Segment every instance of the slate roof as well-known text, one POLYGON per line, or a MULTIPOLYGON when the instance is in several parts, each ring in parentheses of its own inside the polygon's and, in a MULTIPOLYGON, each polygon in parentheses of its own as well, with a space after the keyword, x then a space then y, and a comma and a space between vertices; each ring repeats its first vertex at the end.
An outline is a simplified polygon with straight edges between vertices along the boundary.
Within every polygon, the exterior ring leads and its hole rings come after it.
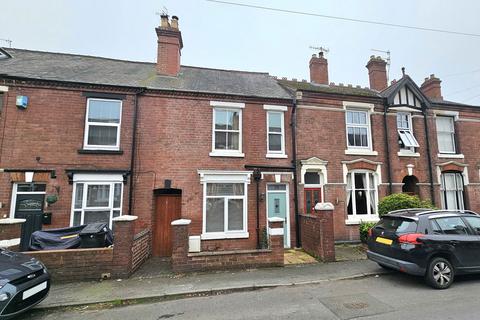
POLYGON ((380 97, 379 92, 375 91, 368 88, 355 87, 351 86, 329 85, 317 84, 309 82, 300 81, 296 81, 281 79, 283 80, 278 80, 279 83, 292 90, 308 91, 315 92, 327 93, 348 95, 352 95, 374 97, 380 97))
POLYGON ((289 92, 267 73, 201 68, 182 65, 178 77, 160 76, 155 72, 155 63, 129 61, 81 55, 35 51, 20 49, 4 48, 2 49, 13 57, 0 59, 0 74, 19 77, 47 80, 133 87, 145 87, 150 89, 169 90, 204 93, 225 94, 265 98, 291 99, 289 92))

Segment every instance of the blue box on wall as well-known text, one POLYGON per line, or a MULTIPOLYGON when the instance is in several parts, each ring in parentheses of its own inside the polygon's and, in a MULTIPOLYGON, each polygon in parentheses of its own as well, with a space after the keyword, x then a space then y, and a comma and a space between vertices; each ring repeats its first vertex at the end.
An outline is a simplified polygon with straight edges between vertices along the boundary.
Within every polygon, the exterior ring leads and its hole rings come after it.
POLYGON ((28 97, 26 96, 17 96, 16 99, 16 106, 23 109, 26 109, 28 104, 28 97))

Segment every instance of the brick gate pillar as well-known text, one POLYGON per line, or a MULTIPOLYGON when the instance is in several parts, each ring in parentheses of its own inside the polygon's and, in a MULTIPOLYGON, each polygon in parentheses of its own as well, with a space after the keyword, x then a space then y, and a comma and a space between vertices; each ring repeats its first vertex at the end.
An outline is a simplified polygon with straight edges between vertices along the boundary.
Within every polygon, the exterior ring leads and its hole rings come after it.
POLYGON ((0 219, 0 246, 8 249, 14 251, 18 251, 19 249, 21 234, 22 225, 27 220, 23 219, 8 218, 6 219, 0 219))
POLYGON ((186 219, 180 219, 171 222, 172 230, 172 255, 171 259, 172 269, 175 272, 180 272, 187 271, 189 267, 188 264, 189 242, 189 226, 192 220, 186 219))
POLYGON ((316 203, 315 210, 318 215, 318 220, 320 224, 320 239, 322 250, 322 259, 327 262, 335 261, 335 254, 334 231, 334 223, 333 219, 334 207, 332 203, 316 203))
POLYGON ((113 248, 113 257, 112 276, 119 277, 129 277, 132 270, 132 258, 133 254, 132 249, 134 241, 134 232, 135 220, 138 220, 138 216, 126 215, 113 218, 114 243, 113 248))
POLYGON ((280 266, 284 266, 284 219, 277 217, 268 218, 269 228, 268 232, 270 239, 270 248, 272 252, 274 264, 280 266))

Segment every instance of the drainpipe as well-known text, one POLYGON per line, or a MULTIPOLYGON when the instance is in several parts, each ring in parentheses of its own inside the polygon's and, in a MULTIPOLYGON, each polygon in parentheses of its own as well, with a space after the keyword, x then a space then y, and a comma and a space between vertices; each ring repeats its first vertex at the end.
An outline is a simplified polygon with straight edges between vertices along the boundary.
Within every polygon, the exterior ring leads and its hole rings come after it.
POLYGON ((426 141, 427 153, 428 164, 430 183, 430 194, 432 203, 435 204, 435 194, 434 190, 433 173, 433 168, 431 156, 430 143, 428 126, 427 115, 427 111, 425 103, 422 103, 422 111, 424 118, 424 125, 426 141))
POLYGON ((296 124, 297 116, 296 118, 297 104, 297 100, 296 95, 293 99, 293 104, 291 120, 292 135, 292 163, 294 182, 294 204, 295 216, 296 238, 296 247, 299 248, 301 247, 300 228, 299 214, 298 207, 298 184, 297 165, 297 161, 296 138, 296 124))
POLYGON ((129 214, 132 215, 133 213, 132 209, 133 197, 134 183, 135 177, 134 173, 135 165, 135 158, 137 135, 137 130, 138 106, 139 96, 145 92, 146 88, 140 88, 140 90, 135 93, 134 107, 133 124, 131 155, 130 164, 130 174, 129 193, 128 206, 129 210, 129 214))
MULTIPOLYGON (((260 199, 260 187, 261 173, 260 169, 256 168, 253 173, 253 177, 255 182, 256 182, 256 225, 257 245, 257 249, 261 249, 260 232, 260 220, 259 222, 260 214, 260 209, 259 205, 260 199)), ((268 227, 268 220, 267 222, 267 229, 268 227)))
POLYGON ((389 186, 389 194, 392 194, 393 190, 392 189, 392 181, 391 164, 390 159, 389 140, 388 133, 387 116, 388 104, 387 99, 383 99, 384 109, 384 124, 385 144, 387 163, 387 175, 389 186))

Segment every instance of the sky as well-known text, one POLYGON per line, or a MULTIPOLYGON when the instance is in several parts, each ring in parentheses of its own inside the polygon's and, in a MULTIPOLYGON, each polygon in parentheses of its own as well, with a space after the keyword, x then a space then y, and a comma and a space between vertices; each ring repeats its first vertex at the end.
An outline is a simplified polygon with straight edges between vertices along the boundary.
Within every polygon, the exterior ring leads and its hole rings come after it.
MULTIPOLYGON (((266 72, 274 76, 309 80, 308 62, 314 51, 309 46, 328 48, 329 76, 330 82, 368 86, 368 74, 365 66, 372 54, 385 57, 385 53, 372 51, 372 49, 391 51, 390 80, 401 78, 401 67, 420 85, 425 77, 434 74, 442 80, 442 93, 445 99, 471 104, 480 105, 480 37, 457 35, 358 23, 294 14, 275 12, 216 3, 202 0, 0 0, 0 38, 13 40, 12 47, 36 50, 82 54, 138 61, 155 61, 157 43, 154 29, 159 23, 160 18, 156 13, 166 9, 170 15, 178 15, 183 39, 182 64, 187 65, 214 68, 266 72)), ((407 0, 397 1, 375 0, 229 0, 227 1, 342 17, 480 34, 480 0, 407 0)), ((0 40, 0 46, 9 46, 6 42, 0 40)))

